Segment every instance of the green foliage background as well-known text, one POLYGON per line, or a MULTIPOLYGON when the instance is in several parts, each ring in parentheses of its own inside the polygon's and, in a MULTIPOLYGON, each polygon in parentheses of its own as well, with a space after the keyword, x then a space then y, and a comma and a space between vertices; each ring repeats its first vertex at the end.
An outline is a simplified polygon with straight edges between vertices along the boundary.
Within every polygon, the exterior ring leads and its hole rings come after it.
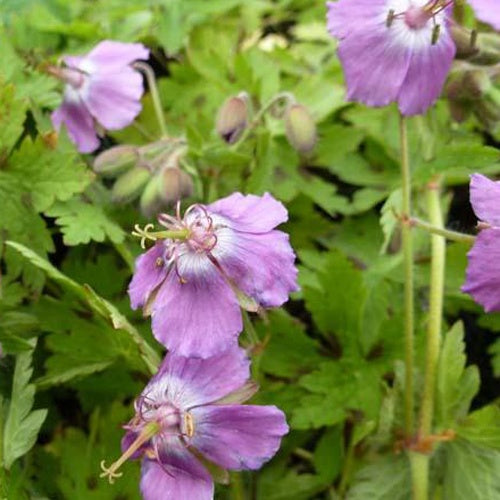
MULTIPOLYGON (((327 35, 323 0, 4 0, 0 2, 0 256, 0 341, 5 356, 0 362, 0 495, 9 499, 138 499, 139 463, 129 463, 114 487, 99 479, 100 461, 118 457, 123 424, 133 416, 133 402, 154 369, 147 360, 163 355, 149 332, 149 322, 130 310, 126 291, 134 256, 140 252, 139 243, 129 235, 135 223, 146 223, 135 202, 114 205, 108 183, 92 172, 92 157, 79 155, 63 131, 56 141, 48 116, 61 100, 61 86, 42 71, 44 63, 66 54, 85 52, 102 39, 142 42, 150 46, 169 133, 187 137, 189 148, 184 167, 195 176, 195 200, 208 202, 237 190, 259 194, 268 191, 285 203, 291 216, 285 227, 299 258, 301 290, 285 308, 252 319, 262 345, 254 359, 254 376, 262 386, 254 402, 278 405, 285 411, 292 430, 275 459, 258 472, 233 475, 231 485, 218 487, 217 498, 277 500, 324 499, 409 499, 409 469, 404 455, 393 453, 402 429, 402 271, 396 213, 400 206, 397 114, 395 108, 376 110, 345 103, 343 79, 333 40, 327 35), (249 140, 237 148, 226 146, 214 133, 215 114, 225 98, 246 90, 257 108, 282 91, 292 92, 311 112, 318 125, 319 141, 312 155, 303 158, 287 143, 283 121, 268 115, 249 140)), ((466 363, 460 318, 489 331, 491 360, 484 354, 482 372, 500 375, 500 315, 487 315, 461 291, 466 263, 467 243, 450 243, 447 248, 445 311, 448 329, 440 362, 436 429, 456 431, 458 438, 441 446, 433 457, 436 499, 500 499, 499 411, 490 391, 475 404, 483 407, 469 414, 470 403, 480 387, 479 371, 466 363)), ((442 199, 444 210, 452 208, 448 222, 469 233, 475 224, 463 196, 469 173, 500 174, 500 128, 486 130, 473 116, 461 125, 452 123, 444 100, 426 116, 410 120, 411 159, 415 182, 416 214, 425 219, 424 186, 437 174, 443 175, 446 191, 442 199)), ((429 238, 416 231, 417 270, 417 357, 422 360, 422 340, 426 322, 429 238)), ((104 146, 117 142, 143 145, 160 136, 148 93, 137 125, 109 135, 104 146)), ((475 325, 467 339, 473 344, 475 325)))

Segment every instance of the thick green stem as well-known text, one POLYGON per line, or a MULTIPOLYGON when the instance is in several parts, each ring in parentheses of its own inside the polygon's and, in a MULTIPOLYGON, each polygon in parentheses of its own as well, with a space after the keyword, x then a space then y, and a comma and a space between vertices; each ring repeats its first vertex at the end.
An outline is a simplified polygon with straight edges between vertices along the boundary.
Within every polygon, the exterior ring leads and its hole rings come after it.
MULTIPOLYGON (((419 437, 424 438, 431 434, 434 406, 434 398, 437 366, 438 362, 441 338, 443 300, 444 292, 445 260, 446 242, 443 236, 433 234, 431 240, 431 248, 432 254, 429 305, 429 314, 426 344, 426 357, 424 387, 420 412, 419 431, 419 437)), ((443 227, 443 217, 440 204, 439 183, 434 181, 428 188, 427 199, 430 223, 437 227, 443 227)))
POLYGON ((428 500, 429 466, 429 457, 430 456, 415 452, 409 452, 409 458, 411 466, 412 490, 412 500, 428 500))
POLYGON ((242 472, 233 472, 231 475, 231 500, 244 500, 244 491, 242 477, 242 472))
MULTIPOLYGON (((402 241, 404 264, 405 287, 404 290, 405 320, 404 324, 405 340, 405 431, 408 436, 412 435, 413 431, 414 393, 413 375, 414 353, 414 283, 412 227, 408 224, 403 224, 402 229, 402 241)), ((402 179, 402 208, 403 216, 408 219, 411 213, 411 176, 409 158, 407 127, 405 117, 400 116, 400 139, 402 179)))
MULTIPOLYGON (((424 440, 432 434, 432 429, 437 366, 439 357, 442 323, 442 315, 444 291, 445 263, 446 240, 443 235, 433 234, 431 238, 431 268, 429 306, 429 315, 426 342, 426 356, 424 386, 420 411, 418 435, 418 440, 424 440)), ((429 500, 429 470, 431 454, 411 453, 410 458, 412 472, 413 500, 429 500)), ((435 181, 428 185, 427 200, 430 224, 438 228, 443 228, 443 217, 440 203, 439 182, 435 181)))
POLYGON ((134 67, 141 71, 145 76, 147 81, 151 96, 155 112, 158 122, 162 137, 168 136, 168 133, 165 120, 162 106, 161 101, 159 94, 157 85, 155 75, 152 69, 148 64, 141 62, 134 63, 134 67))
POLYGON ((412 218, 409 220, 409 224, 424 230, 430 233, 442 236, 446 239, 453 241, 469 243, 474 243, 475 239, 475 236, 446 229, 443 227, 436 226, 428 222, 421 220, 417 218, 412 218))

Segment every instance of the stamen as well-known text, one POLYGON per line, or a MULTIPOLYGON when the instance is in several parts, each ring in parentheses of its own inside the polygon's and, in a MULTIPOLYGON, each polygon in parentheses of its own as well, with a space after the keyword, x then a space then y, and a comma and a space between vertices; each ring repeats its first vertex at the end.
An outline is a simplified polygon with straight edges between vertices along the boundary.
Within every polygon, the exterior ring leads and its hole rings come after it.
POLYGON ((386 24, 387 28, 390 28, 395 18, 395 13, 394 9, 390 9, 386 20, 386 24))
POLYGON ((186 431, 186 433, 187 437, 192 438, 194 435, 195 428, 194 423, 193 416, 189 413, 185 413, 184 416, 184 424, 186 431))
POLYGON ((432 35, 431 44, 434 45, 437 43, 440 35, 440 31, 441 27, 439 24, 436 24, 433 28, 432 35))
POLYGON ((101 478, 107 477, 110 484, 113 484, 116 478, 121 477, 123 473, 117 471, 123 464, 126 461, 145 443, 161 430, 161 426, 155 422, 151 422, 145 426, 141 432, 128 449, 124 452, 122 456, 109 467, 104 466, 106 461, 102 460, 100 466, 103 471, 100 475, 101 478))

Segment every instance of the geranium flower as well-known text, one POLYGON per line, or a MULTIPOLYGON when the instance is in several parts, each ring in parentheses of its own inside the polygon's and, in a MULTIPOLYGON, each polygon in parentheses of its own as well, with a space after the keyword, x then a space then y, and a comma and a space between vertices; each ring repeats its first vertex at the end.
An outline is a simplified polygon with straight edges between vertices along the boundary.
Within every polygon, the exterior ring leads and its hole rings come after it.
POLYGON ((468 255, 468 265, 466 273, 466 281, 461 290, 471 295, 475 301, 482 305, 487 312, 500 311, 500 182, 495 182, 480 174, 475 174, 471 176, 470 191, 470 200, 475 213, 480 221, 478 226, 482 229, 477 236, 474 244, 468 255))
POLYGON ((96 129, 97 125, 110 130, 119 130, 129 125, 142 109, 140 101, 144 91, 142 75, 130 66, 134 61, 149 58, 149 50, 141 44, 124 43, 106 40, 100 43, 85 56, 64 56, 65 67, 50 67, 49 71, 66 83, 62 105, 52 113, 53 124, 58 129, 64 123, 73 142, 77 145, 80 152, 89 153, 98 148, 99 141, 96 129))
POLYGON ((127 432, 122 442, 123 456, 108 468, 102 462, 103 474, 112 482, 121 475, 118 470, 122 463, 130 458, 142 458, 141 492, 145 500, 181 499, 212 500, 214 489, 212 477, 199 458, 230 470, 258 469, 278 451, 282 436, 289 432, 283 412, 274 406, 240 405, 255 392, 255 387, 249 382, 249 362, 243 350, 233 347, 224 353, 208 359, 181 357, 169 352, 157 374, 151 380, 135 403, 136 415, 125 427, 127 432))
POLYGON ((144 307, 145 314, 152 314, 152 327, 155 337, 169 349, 181 355, 207 357, 226 349, 235 342, 242 329, 241 303, 245 302, 250 307, 277 307, 287 301, 290 292, 297 290, 297 271, 294 265, 295 255, 289 243, 288 235, 273 228, 287 220, 287 212, 284 206, 269 194, 259 196, 236 193, 209 205, 192 205, 182 219, 178 209, 176 218, 162 213, 158 219, 167 231, 155 233, 139 232, 143 237, 157 240, 155 246, 137 259, 135 272, 129 287, 132 308, 144 307))
POLYGON ((397 102, 400 110, 404 115, 423 113, 439 96, 450 68, 455 52, 455 46, 449 32, 449 19, 451 2, 438 0, 341 0, 335 3, 328 1, 328 29, 333 36, 339 39, 338 54, 344 68, 348 92, 348 100, 359 101, 371 106, 384 106, 392 102, 397 102))

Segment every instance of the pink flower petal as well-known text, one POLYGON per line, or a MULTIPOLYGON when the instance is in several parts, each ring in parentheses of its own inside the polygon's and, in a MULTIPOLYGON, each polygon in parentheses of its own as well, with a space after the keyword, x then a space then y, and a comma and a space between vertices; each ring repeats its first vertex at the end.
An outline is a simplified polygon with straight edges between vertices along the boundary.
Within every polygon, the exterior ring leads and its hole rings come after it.
POLYGON ((500 311, 500 229, 494 228, 482 230, 479 234, 473 246, 468 255, 468 265, 466 273, 466 281, 462 289, 462 291, 471 295, 475 301, 483 306, 486 312, 500 311))
POLYGON ((496 30, 500 30, 500 3, 496 0, 469 0, 469 2, 473 8, 478 19, 493 26, 496 30))
POLYGON ((120 70, 138 60, 147 60, 149 57, 149 50, 143 45, 139 43, 124 43, 110 40, 106 40, 101 42, 84 57, 83 60, 97 66, 96 71, 108 73, 113 73, 120 70))
POLYGON ((480 174, 471 174, 470 191, 470 200, 476 216, 482 221, 490 224, 494 226, 500 227, 500 182, 491 180, 480 174))
POLYGON ((179 277, 173 269, 161 286, 153 306, 152 321, 153 332, 158 341, 179 355, 207 358, 225 350, 235 342, 242 329, 241 311, 236 296, 214 265, 204 255, 193 257, 187 254, 179 264, 180 275, 185 282, 181 282, 179 277))
POLYGON ((58 130, 64 124, 72 141, 77 145, 79 151, 83 153, 90 153, 94 151, 98 148, 100 143, 94 127, 94 120, 82 101, 75 102, 66 98, 59 108, 53 112, 51 117, 54 127, 58 130))
POLYGON ((286 208, 270 194, 266 192, 263 196, 249 195, 244 195, 240 193, 233 193, 232 195, 217 201, 211 204, 206 207, 209 212, 217 214, 225 218, 229 226, 238 231, 254 233, 264 233, 273 229, 278 225, 288 220, 288 214, 286 208))
POLYGON ((229 406, 205 406, 196 408, 191 411, 194 420, 195 434, 189 443, 202 453, 208 459, 225 468, 237 470, 246 469, 257 469, 273 457, 279 448, 282 437, 289 431, 283 412, 274 406, 231 405, 229 406))
POLYGON ((250 362, 244 350, 235 345, 222 353, 206 359, 180 356, 171 352, 165 358, 158 372, 143 393, 153 400, 167 400, 179 408, 188 410, 195 406, 213 403, 244 386, 250 376, 250 362))

